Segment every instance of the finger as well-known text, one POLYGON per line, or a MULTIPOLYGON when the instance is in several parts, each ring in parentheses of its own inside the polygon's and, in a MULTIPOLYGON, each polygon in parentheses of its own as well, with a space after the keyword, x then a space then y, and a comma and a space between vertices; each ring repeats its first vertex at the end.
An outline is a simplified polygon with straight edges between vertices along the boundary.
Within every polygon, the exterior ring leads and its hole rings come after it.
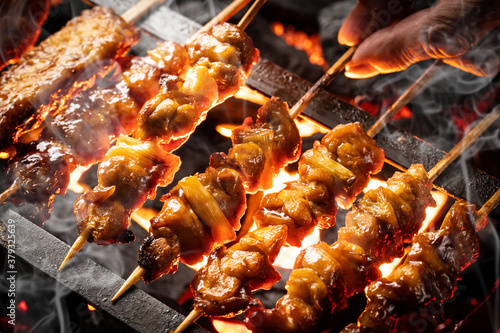
POLYGON ((363 0, 359 0, 357 5, 351 12, 343 24, 339 32, 338 37, 338 43, 351 46, 359 44, 370 35, 379 30, 390 25, 405 15, 410 7, 411 1, 403 0, 375 0, 371 1, 363 0))
POLYGON ((500 72, 500 29, 495 29, 484 37, 484 38, 463 55, 455 58, 444 59, 443 62, 469 73, 482 77, 495 75, 500 72))

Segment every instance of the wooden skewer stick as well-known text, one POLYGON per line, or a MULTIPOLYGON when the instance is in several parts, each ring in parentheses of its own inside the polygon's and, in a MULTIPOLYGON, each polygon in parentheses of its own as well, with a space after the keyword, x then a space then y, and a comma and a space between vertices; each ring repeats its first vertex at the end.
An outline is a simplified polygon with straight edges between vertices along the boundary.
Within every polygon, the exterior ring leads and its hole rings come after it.
POLYGON ((500 105, 498 105, 487 115, 471 130, 467 134, 458 144, 454 146, 444 158, 437 163, 429 173, 430 181, 434 181, 442 172, 445 169, 461 154, 500 116, 500 105))
POLYGON ((256 0, 237 25, 242 29, 246 29, 249 24, 253 19, 264 4, 267 0, 256 0))
POLYGON ((203 311, 197 309, 193 309, 188 315, 182 323, 173 331, 170 332, 172 333, 179 333, 183 331, 203 315, 203 311))
POLYGON ((367 132, 368 135, 373 138, 377 135, 402 107, 406 105, 412 99, 439 70, 442 66, 442 62, 440 60, 436 60, 397 100, 391 106, 377 121, 367 132))
POLYGON ((476 218, 477 223, 476 226, 476 232, 480 231, 480 230, 486 226, 486 219, 485 219, 491 212, 500 202, 500 189, 495 192, 495 193, 481 208, 477 213, 476 218))
POLYGON ((87 227, 78 237, 73 244, 58 270, 60 271, 67 263, 68 261, 76 255, 85 244, 90 236, 93 230, 93 228, 89 227, 87 227))
POLYGON ((122 19, 128 23, 133 23, 135 22, 145 15, 155 6, 163 2, 165 0, 141 0, 133 6, 127 10, 124 14, 121 15, 122 19))
POLYGON ((349 62, 357 47, 353 46, 346 51, 328 70, 302 97, 292 108, 289 114, 293 119, 299 116, 309 103, 320 91, 323 88, 330 84, 333 79, 344 69, 346 64, 349 62))
POLYGON ((127 279, 120 289, 113 297, 111 300, 113 302, 117 299, 127 290, 136 283, 143 277, 145 273, 145 269, 138 265, 135 269, 127 279))
MULTIPOLYGON (((111 300, 115 300, 118 298, 127 290, 144 276, 145 270, 139 266, 138 266, 129 277, 125 283, 115 295, 111 300)), ((256 2, 262 3, 256 7, 255 4, 251 6, 241 21, 245 21, 244 24, 246 28, 249 22, 245 17, 249 17, 253 18, 257 12, 262 6, 265 0, 256 0, 256 2), (249 15, 249 12, 254 13, 249 15)), ((245 27, 239 26, 243 29, 245 27)))
POLYGON ((17 190, 19 190, 21 186, 20 185, 18 180, 17 180, 13 182, 12 185, 3 192, 0 195, 0 205, 1 205, 6 202, 9 198, 13 196, 17 190))

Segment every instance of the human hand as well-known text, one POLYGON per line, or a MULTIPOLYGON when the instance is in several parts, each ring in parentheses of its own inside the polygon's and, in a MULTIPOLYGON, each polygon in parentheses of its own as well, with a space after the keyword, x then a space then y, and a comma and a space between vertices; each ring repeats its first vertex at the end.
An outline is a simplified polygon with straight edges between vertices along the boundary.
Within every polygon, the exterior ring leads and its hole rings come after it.
POLYGON ((500 3, 496 0, 440 0, 432 7, 412 13, 410 8, 411 0, 359 0, 357 5, 350 14, 342 26, 338 37, 339 43, 347 45, 359 45, 351 60, 346 66, 345 76, 352 78, 367 78, 383 73, 390 73, 404 70, 414 63, 432 58, 441 59, 448 64, 479 76, 489 76, 498 73, 500 69, 500 32, 492 30, 500 25, 500 3))

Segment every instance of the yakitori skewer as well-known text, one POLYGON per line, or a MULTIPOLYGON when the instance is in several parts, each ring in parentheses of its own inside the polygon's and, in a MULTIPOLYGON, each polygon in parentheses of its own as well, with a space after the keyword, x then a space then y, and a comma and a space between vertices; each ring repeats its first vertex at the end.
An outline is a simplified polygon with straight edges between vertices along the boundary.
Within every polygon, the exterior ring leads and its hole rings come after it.
MULTIPOLYGON (((201 32, 187 46, 192 67, 187 71, 185 80, 172 76, 165 76, 158 94, 145 103, 139 114, 138 125, 134 132, 135 139, 142 142, 154 142, 159 150, 163 150, 160 143, 167 152, 175 149, 186 140, 194 129, 205 117, 209 109, 233 94, 243 82, 243 78, 250 74, 252 65, 258 56, 258 51, 254 49, 251 41, 239 27, 226 24, 212 27, 211 33, 201 32), (210 43, 204 43, 203 38, 210 39, 210 43), (216 48, 216 43, 222 44, 220 48, 216 48), (214 67, 210 73, 208 66, 214 67), (224 52, 219 54, 214 52, 224 52)), ((96 231, 110 229, 114 225, 127 229, 132 211, 142 205, 147 196, 140 196, 129 203, 134 205, 129 207, 124 203, 120 203, 122 195, 129 192, 130 183, 124 179, 145 177, 139 169, 127 169, 117 177, 100 180, 97 187, 77 198, 74 210, 80 234, 89 235, 83 230, 89 228, 93 229, 88 238, 103 245, 123 240, 115 232, 113 238, 108 239, 96 231), (101 194, 104 182, 114 186, 121 191, 101 194), (110 214, 109 201, 115 202, 112 210, 125 210, 127 214, 110 214), (102 214, 105 210, 112 220, 102 219, 102 214), (97 223, 99 228, 92 227, 97 223)), ((141 190, 150 197, 154 195, 157 184, 153 183, 141 190)), ((64 264, 77 252, 70 250, 64 264)), ((100 164, 106 166, 106 161, 100 164)), ((79 239, 79 245, 84 240, 79 239)), ((121 153, 127 154, 125 149, 121 153)))
MULTIPOLYGON (((272 332, 279 329, 280 332, 307 332, 326 328, 332 314, 346 306, 347 298, 353 294, 361 291, 372 281, 378 278, 380 264, 389 262, 394 258, 402 256, 404 251, 403 241, 410 238, 418 231, 425 214, 425 208, 434 202, 430 196, 431 180, 421 165, 412 165, 408 171, 402 174, 398 173, 388 180, 388 186, 368 191, 355 207, 346 215, 346 226, 339 229, 339 240, 331 246, 321 242, 303 250, 295 262, 294 269, 287 284, 288 293, 280 299, 274 309, 265 309, 257 304, 248 312, 246 322, 248 327, 256 332, 272 332)), ((459 150, 448 153, 442 160, 454 160, 473 142, 467 135, 457 146, 459 150)), ((429 173, 434 179, 443 169, 438 162, 429 173)), ((482 123, 491 123, 491 119, 484 118, 477 126, 484 131, 486 127, 482 123)), ((475 137, 478 133, 472 133, 470 137, 475 137)))
MULTIPOLYGON (((113 60, 126 54, 129 50, 139 39, 139 31, 131 23, 138 18, 141 11, 130 10, 127 15, 127 21, 118 16, 110 8, 94 7, 93 9, 83 11, 81 15, 72 19, 61 29, 21 56, 19 62, 13 65, 0 75, 0 126, 3 130, 0 134, 0 150, 8 149, 25 132, 38 127, 49 113, 66 100, 68 96, 74 95, 92 84, 96 77, 104 77, 112 68, 113 60)), ((139 2, 137 6, 143 7, 144 2, 139 2)), ((142 0, 148 2, 151 6, 151 0, 142 0)))
POLYGON ((479 244, 476 234, 486 223, 486 217, 500 201, 500 189, 479 211, 475 211, 475 206, 463 200, 456 201, 446 215, 439 230, 415 235, 412 240, 412 246, 402 262, 387 277, 378 279, 370 283, 366 289, 367 301, 366 308, 355 323, 347 325, 342 331, 343 333, 380 332, 394 332, 399 318, 404 314, 423 306, 432 301, 443 302, 452 297, 465 269, 475 262, 479 254, 479 244))
MULTIPOLYGON (((237 134, 240 132, 244 134, 249 132, 236 129, 233 133, 233 143, 234 147, 230 151, 228 156, 222 153, 214 154, 211 158, 211 166, 215 168, 224 167, 228 166, 232 168, 236 167, 239 172, 243 172, 244 178, 251 180, 245 182, 245 188, 247 189, 247 193, 253 193, 258 190, 269 187, 273 173, 266 164, 269 164, 269 158, 263 160, 262 164, 264 169, 257 174, 257 176, 248 174, 248 170, 253 169, 248 166, 243 166, 247 163, 261 159, 260 156, 258 159, 254 157, 243 157, 247 159, 245 162, 241 157, 236 156, 251 156, 252 152, 247 148, 240 144, 246 142, 252 144, 252 140, 256 142, 254 138, 248 141, 248 139, 240 138, 241 134, 237 134), (261 179, 260 173, 263 173, 268 180, 261 179), (267 168, 270 170, 263 170, 267 168), (239 163, 242 166, 238 166, 239 163)), ((114 301, 139 280, 145 276, 146 272, 145 264, 145 260, 141 259, 139 261, 140 265, 132 273, 124 284, 113 298, 114 301)), ((348 184, 354 182, 354 174, 348 169, 347 169, 340 164, 333 160, 329 160, 331 172, 335 173, 340 181, 348 184)), ((169 264, 165 263, 161 265, 163 268, 161 274, 155 273, 154 277, 148 276, 147 283, 166 273, 171 273, 175 271, 177 267, 173 259, 180 254, 178 248, 176 251, 176 255, 172 256, 170 254, 166 255, 167 251, 163 251, 165 259, 169 264)), ((202 247, 205 249, 198 250, 203 255, 206 250, 210 250, 211 246, 200 246, 205 243, 200 241, 198 242, 194 242, 198 248, 202 247)), ((269 150, 269 143, 272 142, 272 137, 266 140, 269 142, 268 145, 263 139, 257 139, 261 142, 262 150, 269 150)), ((289 150, 290 152, 287 163, 289 163, 300 150, 294 148, 289 150)), ((271 99, 269 106, 271 109, 273 104, 278 108, 284 108, 284 106, 278 106, 284 103, 271 99)), ((302 98, 301 104, 305 106, 315 94, 309 94, 307 98, 302 98)), ((158 241, 158 238, 151 234, 143 244, 149 244, 154 240, 158 241)), ((197 261, 191 262, 192 258, 184 258, 184 260, 190 263, 194 263, 200 260, 200 255, 195 256, 197 261)), ((341 67, 345 64, 345 60, 336 63, 332 66, 337 68, 341 67)), ((161 252, 156 255, 149 255, 147 256, 159 260, 162 256, 161 252)), ((296 117, 300 114, 292 110, 288 110, 288 116, 292 115, 296 117)), ((168 208, 168 199, 159 215, 160 217, 164 209, 168 208)), ((271 168, 277 170, 283 166, 284 162, 278 163, 279 167, 271 168)), ((178 195, 174 188, 172 196, 176 197, 178 195)), ((225 239, 224 242, 228 242, 234 239, 232 236, 231 238, 225 239)), ((295 139, 289 140, 289 146, 294 147, 291 143, 295 139)), ((333 75, 332 70, 324 76, 333 75)), ((248 125, 243 125, 242 128, 247 127, 253 123, 249 123, 248 125)), ((275 119, 282 119, 284 116, 279 116, 275 119)), ((255 130, 264 125, 257 125, 255 130)), ((173 238, 168 234, 168 239, 172 240, 173 238)), ((152 229, 154 226, 156 223, 152 223, 152 229)), ((261 133, 260 137, 265 138, 261 133)), ((268 156, 273 154, 266 153, 268 156)), ((185 224, 190 222, 184 221, 185 224)), ((268 107, 264 105, 264 109, 268 107)), ((268 135, 273 133, 263 134, 268 135)), ((318 89, 317 85, 315 89, 318 89)), ((257 149, 261 150, 257 146, 257 149)), ((256 153, 255 149, 253 153, 256 153)), ((182 229, 178 230, 182 232, 182 229)), ((191 250, 185 252, 190 252, 191 250)), ((182 255, 181 260, 183 259, 182 255)))
POLYGON ((30 1, 4 0, 0 9, 0 30, 2 33, 0 36, 0 71, 6 66, 16 63, 24 52, 34 46, 40 34, 42 25, 48 16, 50 5, 50 0, 30 1))

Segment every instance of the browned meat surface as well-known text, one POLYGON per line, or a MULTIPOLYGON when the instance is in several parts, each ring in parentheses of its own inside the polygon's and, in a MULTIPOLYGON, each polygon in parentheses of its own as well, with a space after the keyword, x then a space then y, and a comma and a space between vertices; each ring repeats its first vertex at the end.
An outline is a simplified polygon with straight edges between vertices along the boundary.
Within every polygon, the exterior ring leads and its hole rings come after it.
POLYGON ((240 28, 227 23, 214 27, 211 31, 199 34, 194 40, 186 45, 191 66, 184 77, 172 76, 166 76, 162 79, 159 93, 145 104, 141 111, 138 122, 138 128, 134 136, 143 140, 157 137, 162 139, 170 151, 177 148, 194 130, 199 123, 204 120, 208 111, 213 107, 238 91, 244 83, 244 79, 250 74, 251 66, 258 60, 258 51, 254 48, 251 40, 240 28))
POLYGON ((5 179, 8 184, 17 183, 19 188, 14 195, 13 203, 17 205, 24 215, 36 222, 42 222, 46 220, 50 214, 55 194, 61 195, 65 194, 68 185, 71 172, 77 167, 70 150, 65 146, 60 143, 52 141, 45 141, 43 142, 33 142, 28 145, 24 145, 20 153, 12 158, 6 168, 5 173, 5 179))
MULTIPOLYGON (((337 203, 343 206, 350 205, 367 184, 371 174, 379 172, 382 168, 384 161, 384 151, 376 145, 375 141, 368 136, 359 123, 344 125, 339 125, 329 132, 320 142, 316 141, 313 148, 304 153, 299 162, 299 179, 288 183, 284 189, 277 193, 270 193, 263 198, 261 206, 255 215, 255 219, 258 226, 284 224, 288 226, 287 244, 299 247, 304 237, 310 234, 316 225, 322 228, 329 228, 335 224, 335 217, 337 210, 337 203), (349 187, 343 185, 328 164, 334 162, 339 163, 354 173, 357 180, 349 187)), ((287 143, 288 139, 282 142, 287 143)))
MULTIPOLYGON (((216 169, 209 167, 205 173, 185 178, 163 198, 164 204, 160 213, 151 220, 150 237, 152 231, 163 228, 169 228, 176 236, 176 241, 180 242, 181 249, 180 260, 188 264, 194 264, 202 261, 203 257, 209 254, 215 245, 219 245, 235 239, 234 230, 238 230, 240 226, 240 221, 246 206, 246 198, 242 181, 238 173, 231 169, 220 168, 216 169)), ((159 254, 154 256, 156 258, 154 264, 143 266, 143 260, 139 260, 139 265, 147 270, 146 276, 156 277, 151 280, 144 278, 145 282, 149 282, 164 274, 171 274, 175 272, 176 267, 166 263, 173 260, 170 256, 163 257, 159 254), (154 265, 168 268, 163 271, 154 265)), ((144 239, 143 245, 152 240, 144 239)))
MULTIPOLYGON (((61 96, 66 95, 74 82, 80 82, 76 87, 81 89, 85 87, 84 83, 97 74, 101 75, 106 72, 110 60, 124 55, 130 47, 138 38, 137 30, 113 13, 111 9, 96 7, 91 10, 85 11, 81 15, 71 20, 64 28, 57 32, 29 51, 23 54, 18 63, 2 73, 0 77, 0 126, 3 130, 0 135, 0 149, 5 149, 13 143, 26 122, 42 122, 47 110, 43 110, 42 106, 49 104, 52 95, 57 92, 61 96)), ((78 89, 73 89, 76 93, 78 89)))
POLYGON ((433 232, 422 233, 414 236, 410 251, 401 264, 387 277, 371 282, 366 291, 368 302, 365 310, 360 316, 357 324, 350 324, 342 332, 394 332, 399 317, 405 313, 426 305, 433 300, 443 301, 452 297, 461 278, 461 272, 478 259, 479 245, 474 229, 475 215, 475 206, 464 201, 457 201, 448 212, 440 229, 433 232))
POLYGON ((211 165, 215 167, 228 167, 237 170, 242 176, 248 193, 255 193, 256 191, 272 187, 272 180, 284 166, 297 160, 300 155, 301 139, 294 121, 289 117, 287 104, 278 98, 272 97, 264 106, 260 108, 255 122, 250 118, 245 119, 243 125, 234 129, 232 133, 233 148, 230 149, 227 155, 223 153, 216 153, 211 156, 211 165))
POLYGON ((50 0, 4 0, 0 5, 0 31, 3 31, 0 35, 0 70, 6 66, 17 62, 23 53, 34 46, 40 34, 42 24, 46 19, 48 15, 50 4, 50 0))
POLYGON ((130 215, 148 199, 154 198, 157 186, 164 186, 169 183, 180 166, 180 161, 178 157, 163 151, 155 142, 149 142, 143 143, 127 137, 120 137, 116 145, 108 151, 104 161, 99 165, 98 174, 98 185, 94 189, 79 196, 74 205, 74 212, 80 235, 87 228, 93 228, 88 241, 100 244, 106 244, 118 242, 127 242, 132 240, 128 228, 130 224, 130 215))
POLYGON ((222 246, 214 250, 209 257, 207 264, 197 272, 191 283, 191 289, 194 296, 194 308, 209 316, 233 316, 246 309, 252 297, 252 291, 261 288, 268 289, 274 285, 281 277, 277 270, 273 267, 273 263, 285 240, 286 226, 270 226, 258 229, 242 237, 239 242, 229 247, 222 246))
POLYGON ((425 216, 425 207, 436 204, 430 194, 432 186, 425 171, 421 165, 414 165, 405 173, 397 173, 388 180, 388 187, 368 191, 356 206, 346 215, 346 227, 340 228, 338 241, 331 246, 323 243, 310 246, 303 250, 296 260, 294 268, 286 287, 288 293, 278 301, 274 309, 264 309, 257 301, 247 313, 246 326, 255 332, 302 332, 319 331, 329 325, 332 313, 346 307, 347 298, 354 293, 359 292, 379 275, 378 267, 383 263, 403 254, 403 240, 410 238, 418 229, 425 216))

